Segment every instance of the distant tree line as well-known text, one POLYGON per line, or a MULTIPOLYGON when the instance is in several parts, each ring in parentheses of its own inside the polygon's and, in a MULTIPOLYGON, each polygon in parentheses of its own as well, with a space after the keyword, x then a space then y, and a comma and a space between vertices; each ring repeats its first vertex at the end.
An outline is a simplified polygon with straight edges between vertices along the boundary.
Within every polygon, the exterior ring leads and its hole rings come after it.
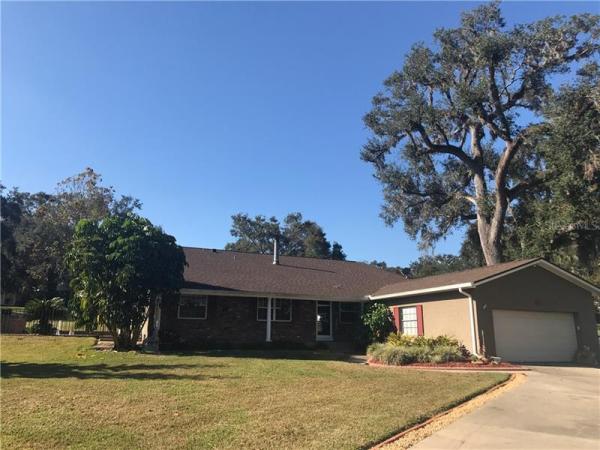
POLYGON ((55 193, 28 193, 13 189, 8 192, 3 188, 1 193, 2 285, 2 302, 25 303, 28 319, 38 321, 31 331, 45 334, 52 333, 51 318, 62 318, 67 312, 81 325, 93 330, 99 324, 106 326, 112 334, 116 350, 128 350, 136 346, 144 323, 163 297, 174 293, 182 286, 185 258, 182 248, 177 245, 175 239, 137 213, 141 206, 140 201, 128 196, 117 196, 113 188, 101 185, 101 176, 89 168, 83 172, 58 183, 55 193))
POLYGON ((267 254, 272 253, 274 248, 273 240, 278 240, 280 254, 288 256, 300 256, 326 259, 345 260, 346 256, 341 245, 337 242, 331 243, 320 225, 315 222, 304 219, 300 212, 287 214, 282 223, 275 217, 266 218, 263 214, 251 217, 243 213, 239 213, 232 216, 232 222, 231 235, 238 239, 226 245, 225 249, 229 250, 267 254))
POLYGON ((81 173, 59 182, 54 193, 39 192, 35 193, 22 192, 15 188, 8 191, 3 186, 1 193, 1 241, 2 245, 1 256, 2 295, 20 301, 38 297, 43 298, 68 297, 70 293, 70 277, 66 262, 66 256, 77 224, 81 219, 100 220, 111 215, 122 216, 138 211, 141 207, 140 200, 127 196, 118 196, 112 187, 101 186, 102 177, 92 169, 88 168, 81 173))

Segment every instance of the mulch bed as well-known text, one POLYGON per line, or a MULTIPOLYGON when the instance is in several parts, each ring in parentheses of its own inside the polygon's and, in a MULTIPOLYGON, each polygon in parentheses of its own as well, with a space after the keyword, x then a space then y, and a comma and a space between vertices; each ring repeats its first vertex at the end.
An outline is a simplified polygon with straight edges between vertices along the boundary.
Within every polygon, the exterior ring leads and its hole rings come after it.
POLYGON ((379 362, 375 360, 369 360, 368 365, 376 367, 388 367, 414 369, 425 370, 463 370, 467 371, 471 370, 478 371, 528 371, 529 369, 522 366, 504 362, 497 364, 488 363, 486 364, 476 364, 469 362, 451 362, 438 364, 432 363, 415 363, 404 365, 390 365, 379 362))

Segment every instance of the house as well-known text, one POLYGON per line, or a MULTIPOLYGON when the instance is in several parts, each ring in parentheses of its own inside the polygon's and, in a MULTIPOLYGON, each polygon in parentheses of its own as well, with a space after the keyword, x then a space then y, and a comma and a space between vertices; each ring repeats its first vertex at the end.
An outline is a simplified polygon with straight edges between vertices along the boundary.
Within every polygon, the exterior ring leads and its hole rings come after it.
POLYGON ((362 263, 299 257, 278 256, 196 248, 184 248, 188 266, 185 271, 185 285, 176 299, 164 299, 154 318, 154 331, 159 330, 160 346, 246 346, 267 343, 313 347, 319 344, 348 349, 360 341, 360 316, 365 304, 374 301, 384 302, 391 308, 397 329, 405 334, 433 336, 444 334, 456 337, 473 353, 501 356, 511 361, 572 361, 578 349, 599 354, 592 294, 600 294, 599 288, 542 259, 516 261, 459 272, 409 280, 402 275, 362 263))

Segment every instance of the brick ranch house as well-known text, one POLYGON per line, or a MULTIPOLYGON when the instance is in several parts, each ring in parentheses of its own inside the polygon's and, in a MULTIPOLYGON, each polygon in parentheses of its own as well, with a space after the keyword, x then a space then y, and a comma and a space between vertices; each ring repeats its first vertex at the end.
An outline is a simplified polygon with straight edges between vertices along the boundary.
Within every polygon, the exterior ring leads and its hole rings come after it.
POLYGON ((511 361, 572 361, 578 349, 598 354, 598 342, 592 294, 600 295, 599 288, 542 259, 516 261, 454 273, 409 280, 403 276, 363 263, 298 257, 278 256, 196 248, 184 248, 188 265, 185 270, 185 286, 175 299, 163 299, 161 307, 153 308, 145 334, 162 348, 193 347, 238 347, 260 345, 305 346, 325 345, 340 349, 350 349, 360 341, 360 316, 365 304, 372 301, 384 302, 392 309, 396 329, 406 334, 432 336, 444 334, 456 337, 473 353, 501 356, 511 361))

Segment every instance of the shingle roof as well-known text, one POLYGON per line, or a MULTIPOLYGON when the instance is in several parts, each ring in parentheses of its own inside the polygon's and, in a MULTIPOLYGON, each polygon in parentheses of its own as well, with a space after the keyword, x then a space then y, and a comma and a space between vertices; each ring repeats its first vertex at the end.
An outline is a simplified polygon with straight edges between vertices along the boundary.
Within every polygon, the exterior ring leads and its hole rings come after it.
POLYGON ((448 273, 432 276, 408 280, 398 283, 392 284, 382 287, 372 294, 373 297, 403 293, 425 289, 437 288, 466 283, 475 283, 525 265, 541 259, 542 258, 532 258, 534 259, 520 260, 481 267, 463 271, 448 273))
POLYGON ((362 299, 386 285, 399 283, 404 280, 404 276, 363 263, 300 257, 281 256, 279 265, 273 265, 273 256, 269 255, 197 248, 183 247, 188 264, 185 270, 184 277, 188 288, 285 295, 320 299, 345 300, 355 300, 362 299))

